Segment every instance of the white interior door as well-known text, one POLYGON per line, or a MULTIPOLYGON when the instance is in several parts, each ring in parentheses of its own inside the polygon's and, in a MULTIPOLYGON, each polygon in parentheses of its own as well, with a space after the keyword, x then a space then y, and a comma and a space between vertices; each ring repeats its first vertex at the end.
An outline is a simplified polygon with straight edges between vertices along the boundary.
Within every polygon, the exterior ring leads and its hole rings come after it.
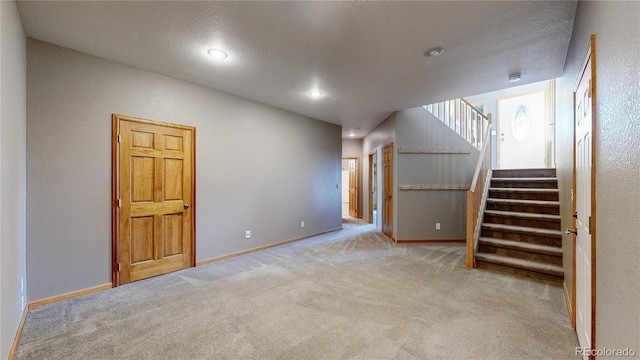
POLYGON ((592 134, 591 60, 589 60, 575 95, 576 155, 575 153, 576 169, 576 200, 577 222, 576 255, 576 329, 581 347, 591 348, 592 344, 592 285, 591 281, 592 269, 591 214, 592 134))
POLYGON ((541 91, 533 93, 498 99, 498 167, 503 169, 526 168, 544 168, 546 163, 545 134, 546 115, 545 103, 546 91, 541 91))
POLYGON ((344 203, 348 203, 349 201, 349 171, 347 170, 343 170, 342 173, 342 202, 344 203))

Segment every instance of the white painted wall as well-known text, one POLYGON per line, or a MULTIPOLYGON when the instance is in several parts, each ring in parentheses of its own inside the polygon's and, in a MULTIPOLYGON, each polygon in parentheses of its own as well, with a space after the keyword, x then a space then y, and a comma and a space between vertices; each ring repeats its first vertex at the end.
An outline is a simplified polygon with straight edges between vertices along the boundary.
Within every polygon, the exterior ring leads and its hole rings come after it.
POLYGON ((26 161, 26 39, 16 5, 14 1, 0 1, 0 145, 0 358, 7 358, 22 314, 24 297, 21 280, 26 278, 25 202, 26 184, 25 175, 26 161))
MULTIPOLYGON (((561 193, 562 228, 571 228, 571 209, 573 118, 573 86, 584 57, 591 34, 596 34, 596 123, 594 156, 596 160, 596 300, 596 348, 635 348, 636 359, 640 358, 640 264, 638 258, 640 251, 640 223, 638 219, 640 199, 640 130, 639 126, 640 100, 640 2, 615 2, 586 1, 578 3, 572 39, 568 52, 563 76, 557 80, 557 164, 561 193)), ((565 278, 570 292, 572 287, 572 237, 564 235, 563 240, 565 278)))
POLYGON ((243 250, 341 227, 340 180, 342 146, 340 126, 315 120, 192 84, 115 63, 29 38, 28 45, 28 85, 27 206, 29 299, 33 300, 111 282, 111 114, 115 113, 154 120, 187 124, 196 127, 197 140, 196 259, 203 260, 243 250), (245 230, 252 230, 252 239, 244 239, 245 230), (300 228, 300 221, 305 221, 305 228, 300 228))

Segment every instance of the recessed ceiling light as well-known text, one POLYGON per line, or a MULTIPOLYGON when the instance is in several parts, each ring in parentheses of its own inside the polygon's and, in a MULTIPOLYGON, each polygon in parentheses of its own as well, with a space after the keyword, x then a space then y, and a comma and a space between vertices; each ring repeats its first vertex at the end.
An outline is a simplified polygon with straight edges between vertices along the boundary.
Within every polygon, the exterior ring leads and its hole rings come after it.
POLYGON ((509 75, 508 80, 508 81, 513 83, 521 80, 521 74, 519 73, 513 73, 509 75))
POLYGON ((430 57, 436 57, 441 55, 444 51, 445 50, 441 47, 435 47, 428 50, 424 53, 425 56, 430 57))
POLYGON ((308 92, 308 95, 313 98, 319 98, 323 96, 323 92, 319 90, 312 90, 308 92))
POLYGON ((209 51, 208 49, 208 54, 212 57, 216 59, 224 59, 228 57, 228 54, 225 52, 219 49, 210 49, 209 51))

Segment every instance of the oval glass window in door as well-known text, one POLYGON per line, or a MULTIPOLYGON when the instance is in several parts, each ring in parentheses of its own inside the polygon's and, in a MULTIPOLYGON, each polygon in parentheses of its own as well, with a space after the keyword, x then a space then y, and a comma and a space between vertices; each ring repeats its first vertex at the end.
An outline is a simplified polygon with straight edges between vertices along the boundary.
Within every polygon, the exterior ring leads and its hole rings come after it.
POLYGON ((515 110, 512 125, 512 131, 515 139, 519 142, 524 142, 528 137, 530 132, 531 126, 531 118, 530 113, 527 107, 523 105, 519 105, 515 110))

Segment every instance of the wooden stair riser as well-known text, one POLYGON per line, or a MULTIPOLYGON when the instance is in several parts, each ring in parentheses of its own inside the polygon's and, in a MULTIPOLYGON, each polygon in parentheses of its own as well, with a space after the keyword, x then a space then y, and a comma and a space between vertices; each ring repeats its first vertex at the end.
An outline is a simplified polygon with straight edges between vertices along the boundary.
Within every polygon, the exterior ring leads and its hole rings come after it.
POLYGON ((538 192, 530 191, 532 192, 520 191, 517 192, 507 191, 489 190, 489 198, 500 199, 527 200, 550 201, 559 201, 559 196, 558 192, 538 192))
POLYGON ((509 204, 497 202, 490 201, 491 199, 487 202, 487 210, 509 211, 514 212, 534 213, 538 214, 559 215, 559 206, 555 205, 520 204, 509 204))
POLYGON ((491 187, 496 188, 523 188, 546 189, 558 189, 557 180, 546 180, 542 181, 521 179, 523 180, 515 180, 513 179, 509 180, 498 178, 493 178, 491 181, 491 187))
POLYGON ((513 178, 522 177, 526 178, 539 177, 556 177, 556 169, 494 169, 493 172, 493 177, 498 178, 513 178))
POLYGON ((484 253, 488 253, 529 260, 540 262, 547 264, 551 264, 555 265, 562 266, 562 257, 553 255, 539 253, 495 246, 481 243, 480 242, 478 251, 484 253))
POLYGON ((486 213, 484 217, 484 223, 492 223, 510 225, 555 230, 561 230, 561 223, 560 219, 542 219, 531 217, 521 217, 498 215, 486 213))
POLYGON ((537 281, 541 281, 556 285, 562 285, 563 277, 560 277, 548 274, 516 268, 486 262, 482 261, 476 261, 477 268, 493 271, 499 272, 506 273, 517 276, 536 280, 537 281))
POLYGON ((490 237, 498 239, 502 239, 518 241, 543 245, 562 247, 562 241, 561 236, 556 237, 554 236, 547 236, 539 234, 530 233, 522 232, 516 232, 493 229, 488 228, 483 226, 481 230, 481 236, 486 237, 490 237))

